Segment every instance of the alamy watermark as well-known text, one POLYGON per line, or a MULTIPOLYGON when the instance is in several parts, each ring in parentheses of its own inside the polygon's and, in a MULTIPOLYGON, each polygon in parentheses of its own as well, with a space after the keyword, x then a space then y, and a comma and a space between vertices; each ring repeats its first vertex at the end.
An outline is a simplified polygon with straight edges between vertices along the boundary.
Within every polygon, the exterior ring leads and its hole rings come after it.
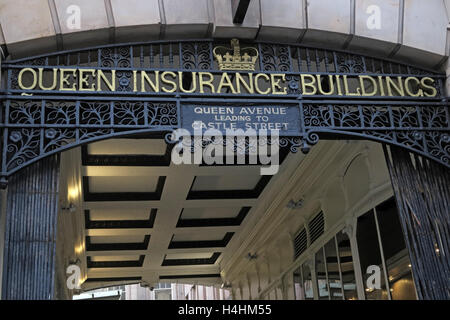
POLYGON ((71 5, 66 8, 66 14, 68 14, 68 16, 66 20, 66 25, 69 30, 80 30, 81 28, 81 8, 77 5, 71 5))
POLYGON ((81 269, 78 265, 74 264, 68 266, 66 270, 66 274, 69 275, 66 281, 67 288, 71 290, 80 289, 81 279, 81 269))
POLYGON ((366 281, 366 288, 370 291, 377 290, 381 289, 381 270, 379 266, 377 265, 369 265, 367 268, 366 272, 369 276, 366 281))
POLYGON ((366 21, 366 25, 369 30, 375 30, 373 29, 380 30, 381 28, 381 8, 377 5, 369 5, 366 10, 366 13, 370 15, 369 16, 366 21))
POLYGON ((261 175, 273 175, 277 173, 279 169, 279 130, 251 129, 226 129, 225 132, 212 128, 204 130, 201 123, 197 122, 193 126, 193 133, 185 129, 177 129, 171 133, 171 141, 176 143, 171 154, 171 159, 174 164, 205 164, 209 165, 216 164, 241 164, 254 165, 259 164, 263 166, 260 169, 261 175))

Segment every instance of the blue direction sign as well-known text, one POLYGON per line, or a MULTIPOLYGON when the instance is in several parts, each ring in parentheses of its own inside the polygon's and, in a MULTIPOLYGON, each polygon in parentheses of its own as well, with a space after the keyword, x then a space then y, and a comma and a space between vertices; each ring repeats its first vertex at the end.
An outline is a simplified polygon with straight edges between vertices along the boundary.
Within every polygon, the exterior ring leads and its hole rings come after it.
POLYGON ((182 105, 181 109, 182 127, 192 132, 201 125, 202 130, 215 129, 222 131, 224 135, 226 129, 243 129, 241 130, 253 129, 257 131, 262 129, 269 130, 279 130, 279 136, 298 136, 300 133, 300 115, 298 106, 276 105, 256 105, 240 106, 182 105))

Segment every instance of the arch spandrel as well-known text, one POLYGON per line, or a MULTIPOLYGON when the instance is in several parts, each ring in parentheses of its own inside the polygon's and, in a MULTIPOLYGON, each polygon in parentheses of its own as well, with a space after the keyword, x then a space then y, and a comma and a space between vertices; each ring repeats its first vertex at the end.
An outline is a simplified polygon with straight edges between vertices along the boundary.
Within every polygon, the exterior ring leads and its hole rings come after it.
POLYGON ((2 158, 1 173, 3 180, 25 166, 44 157, 82 144, 115 136, 145 133, 164 134, 183 126, 182 106, 194 104, 236 106, 280 105, 296 109, 296 134, 282 133, 280 144, 295 152, 299 149, 305 152, 320 139, 337 139, 341 137, 371 140, 401 146, 450 167, 450 133, 448 100, 444 93, 445 75, 393 61, 358 55, 348 52, 313 48, 297 45, 253 42, 241 43, 237 54, 227 41, 194 40, 190 41, 165 41, 105 46, 2 62, 2 74, 6 81, 6 87, 0 97, 2 108, 1 128, 2 132, 2 158), (229 69, 218 63, 214 50, 217 46, 229 47, 229 56, 246 57, 245 63, 229 69), (200 72, 212 79, 214 88, 200 93, 200 72), (87 76, 85 84, 69 78, 61 85, 61 69, 80 77, 87 76), (241 83, 241 92, 235 92, 239 75, 247 77, 247 88, 241 83), (143 73, 151 74, 144 84, 148 89, 142 90, 143 73), (156 77, 164 74, 164 82, 161 77, 156 93, 156 77), (185 89, 198 81, 196 90, 185 89), (58 72, 56 80, 52 82, 52 72, 58 72), (38 81, 40 72, 45 75, 42 82, 38 81), (259 83, 254 78, 270 81, 259 83), (253 64, 254 70, 249 70, 248 63, 253 64), (26 76, 31 77, 32 81, 27 83, 26 76))

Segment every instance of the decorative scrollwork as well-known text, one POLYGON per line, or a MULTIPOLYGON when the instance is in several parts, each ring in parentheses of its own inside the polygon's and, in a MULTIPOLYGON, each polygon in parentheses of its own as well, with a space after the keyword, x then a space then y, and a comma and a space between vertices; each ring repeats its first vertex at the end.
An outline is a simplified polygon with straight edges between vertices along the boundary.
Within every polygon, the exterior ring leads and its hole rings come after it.
POLYGON ((397 143, 401 143, 400 144, 411 148, 419 151, 423 151, 425 150, 424 145, 424 133, 419 131, 413 130, 415 131, 413 131, 407 130, 403 131, 396 132, 397 143))
POLYGON ((207 43, 201 43, 197 44, 197 65, 198 69, 204 70, 208 70, 211 69, 211 62, 210 45, 207 43))
POLYGON ((80 119, 81 123, 85 124, 94 125, 107 125, 111 123, 111 103, 103 102, 81 102, 80 105, 80 112, 81 116, 80 119))
POLYGON ((362 57, 357 55, 347 54, 341 53, 337 53, 336 56, 337 64, 338 68, 338 72, 345 73, 361 73, 365 72, 364 61, 362 57))
POLYGON ((132 72, 130 71, 119 71, 118 73, 117 71, 118 85, 116 89, 119 92, 128 92, 132 91, 132 72))
POLYGON ((49 152, 57 149, 74 142, 76 138, 76 131, 72 129, 57 129, 52 128, 45 130, 45 143, 43 149, 44 152, 49 152))
POLYGON ((179 143, 181 141, 182 137, 177 136, 174 132, 168 132, 164 134, 164 139, 167 144, 172 144, 179 143))
POLYGON ((277 49, 278 64, 278 68, 276 68, 280 71, 287 72, 291 70, 291 64, 289 47, 287 46, 278 46, 277 49))
POLYGON ((114 113, 115 123, 121 125, 141 125, 145 123, 145 111, 144 104, 140 102, 116 102, 114 105, 114 113))
MULTIPOLYGON (((172 133, 167 133, 164 138, 168 143, 172 144, 176 143, 178 148, 194 153, 196 149, 204 149, 213 146, 221 146, 226 149, 226 152, 230 152, 234 155, 257 155, 261 150, 261 148, 272 146, 283 148, 289 148, 289 151, 293 153, 297 153, 300 147, 303 152, 307 153, 309 149, 302 137, 271 137, 262 136, 224 137, 220 135, 214 136, 189 137, 185 139, 182 137, 177 137, 172 133)), ((313 140, 317 138, 314 136, 313 140)))
POLYGON ((361 134, 369 137, 373 137, 380 140, 385 141, 395 141, 395 131, 381 130, 379 131, 362 131, 361 134))
POLYGON ((433 128, 448 128, 449 126, 448 119, 446 113, 446 107, 436 106, 434 107, 420 107, 421 116, 423 125, 424 127, 433 128))
POLYGON ((10 103, 9 121, 10 123, 25 124, 35 124, 40 123, 41 117, 41 103, 36 101, 28 100, 30 101, 14 101, 10 103))
POLYGON ((405 127, 419 127, 420 125, 419 121, 416 107, 412 106, 407 106, 409 107, 399 107, 393 108, 392 112, 393 116, 393 125, 396 127, 404 128, 405 127))
POLYGON ((107 136, 113 133, 113 130, 111 129, 93 129, 81 128, 83 129, 79 129, 79 140, 82 141, 86 140, 90 140, 97 137, 107 136))
POLYGON ((313 131, 309 131, 306 136, 305 138, 307 143, 310 145, 316 145, 319 140, 319 135, 318 133, 313 131))
POLYGON ((123 68, 127 68, 131 67, 131 58, 130 47, 123 46, 125 47, 112 48, 108 48, 100 49, 101 54, 100 57, 100 66, 110 68, 116 67, 123 68))
POLYGON ((450 166, 450 136, 449 132, 431 131, 403 130, 400 131, 384 130, 382 131, 363 131, 361 132, 364 136, 373 138, 389 143, 406 147, 419 153, 431 157, 445 165, 450 166))
POLYGON ((64 101, 56 102, 50 101, 45 103, 45 119, 46 123, 51 124, 67 125, 76 123, 76 102, 68 102, 64 101))
POLYGON ((307 104, 303 106, 304 114, 304 118, 305 126, 310 127, 327 127, 332 126, 332 114, 329 106, 317 105, 307 104))
POLYGON ((434 131, 429 131, 424 133, 427 149, 430 154, 437 159, 440 159, 441 162, 450 165, 450 133, 442 133, 434 131))
POLYGON ((290 75, 286 75, 286 82, 288 83, 287 88, 287 93, 290 94, 297 95, 301 94, 300 83, 300 76, 294 75, 292 75, 288 74, 290 75))
POLYGON ((248 137, 244 138, 230 137, 225 137, 225 139, 219 139, 214 143, 219 144, 222 142, 222 144, 234 153, 238 155, 247 155, 252 154, 256 155, 258 152, 258 143, 261 147, 263 145, 267 145, 267 139, 262 138, 258 141, 258 137, 248 137))
POLYGON ((288 147, 291 153, 297 153, 300 147, 302 150, 302 152, 307 153, 309 150, 306 145, 302 137, 282 137, 279 139, 279 143, 280 147, 288 147))
POLYGON ((148 121, 149 125, 156 126, 170 126, 177 125, 178 123, 177 108, 175 104, 171 103, 148 103, 148 121))
POLYGON ((182 52, 181 56, 183 69, 190 70, 194 69, 207 70, 211 69, 211 48, 209 44, 205 43, 182 43, 181 48, 182 48, 182 52))
POLYGON ((389 111, 388 107, 384 106, 364 106, 362 109, 364 124, 365 127, 376 128, 391 127, 390 122, 389 111))
POLYGON ((287 46, 282 46, 276 45, 266 44, 261 46, 261 56, 262 70, 267 71, 282 71, 286 72, 291 70, 291 61, 289 47, 287 46))
POLYGON ((29 161, 39 156, 40 152, 39 146, 40 146, 40 129, 23 129, 15 130, 10 133, 9 140, 12 142, 7 143, 6 150, 6 156, 7 160, 6 167, 8 170, 12 170, 25 164, 29 161))
POLYGON ((343 106, 334 106, 333 110, 334 122, 336 127, 361 127, 361 120, 358 107, 349 105, 343 106))
POLYGON ((273 45, 261 45, 260 54, 262 67, 261 65, 262 70, 267 71, 276 71, 277 69, 277 65, 275 52, 274 47, 273 45))
POLYGON ((181 56, 182 62, 182 68, 188 70, 195 69, 196 67, 196 58, 195 60, 196 54, 195 45, 191 43, 183 43, 181 46, 182 52, 181 56))

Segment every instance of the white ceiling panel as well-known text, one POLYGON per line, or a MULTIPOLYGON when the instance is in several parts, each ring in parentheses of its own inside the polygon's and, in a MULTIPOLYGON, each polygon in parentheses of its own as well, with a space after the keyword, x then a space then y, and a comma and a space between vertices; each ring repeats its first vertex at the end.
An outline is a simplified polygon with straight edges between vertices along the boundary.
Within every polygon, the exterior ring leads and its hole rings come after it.
POLYGON ((206 259, 211 258, 211 257, 214 253, 215 252, 210 252, 208 253, 171 253, 167 254, 165 259, 167 260, 170 259, 206 259))
POLYGON ((136 261, 140 259, 139 255, 128 255, 124 256, 91 256, 91 261, 136 261))
POLYGON ((103 176, 101 177, 89 177, 89 188, 90 192, 94 193, 109 192, 154 192, 156 188, 159 177, 157 176, 126 177, 103 176))
POLYGON ((225 231, 221 233, 210 234, 212 233, 207 233, 205 234, 200 232, 189 234, 175 234, 172 241, 207 241, 222 240, 225 235, 225 231))
POLYGON ((140 243, 144 241, 144 235, 135 236, 131 235, 129 236, 94 236, 90 238, 91 242, 91 243, 95 244, 106 243, 140 243))
POLYGON ((236 217, 241 209, 241 207, 218 207, 214 208, 184 208, 181 218, 184 219, 199 219, 220 218, 232 218, 236 217))
POLYGON ((258 175, 227 175, 225 176, 197 176, 193 185, 192 188, 193 191, 200 191, 207 190, 211 191, 218 190, 250 190, 254 188, 262 176, 258 175))
POLYGON ((161 155, 165 154, 167 145, 163 139, 110 139, 97 142, 88 145, 88 153, 95 155, 140 155, 144 154, 149 155, 161 155))
POLYGON ((135 208, 131 207, 126 209, 119 208, 103 209, 105 208, 94 209, 90 210, 90 219, 93 220, 148 220, 149 218, 151 209, 139 208, 135 208))

